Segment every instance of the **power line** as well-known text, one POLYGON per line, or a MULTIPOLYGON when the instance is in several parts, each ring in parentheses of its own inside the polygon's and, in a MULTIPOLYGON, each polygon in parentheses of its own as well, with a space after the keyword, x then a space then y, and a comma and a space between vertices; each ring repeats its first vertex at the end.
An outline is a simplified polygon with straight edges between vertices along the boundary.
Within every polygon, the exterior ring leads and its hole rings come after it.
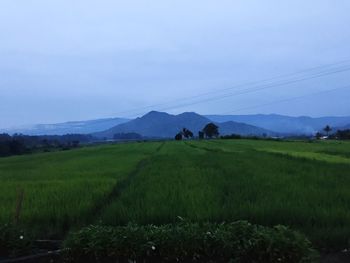
MULTIPOLYGON (((204 100, 199 100, 192 102, 184 103, 163 108, 158 109, 158 110, 163 111, 173 109, 181 108, 212 101, 220 100, 228 98, 233 96, 237 96, 245 94, 252 93, 260 91, 277 87, 279 87, 296 83, 304 81, 322 77, 343 72, 348 71, 350 70, 350 66, 347 65, 346 67, 342 67, 334 69, 330 71, 325 71, 315 74, 296 79, 291 79, 279 82, 266 85, 258 85, 254 88, 247 89, 243 90, 233 93, 229 93, 210 98, 202 99, 204 100)), ((131 116, 135 116, 139 114, 135 114, 131 116)))
POLYGON ((324 90, 322 91, 304 95, 295 97, 278 100, 271 102, 248 107, 240 108, 235 110, 222 113, 223 115, 236 112, 243 111, 241 110, 246 110, 258 108, 272 105, 280 103, 292 101, 297 100, 308 97, 315 96, 322 94, 329 93, 340 90, 345 89, 349 89, 350 87, 350 85, 342 87, 341 87, 328 90, 324 90))
MULTIPOLYGON (((230 90, 232 90, 248 86, 256 85, 260 84, 260 85, 264 82, 266 82, 280 79, 284 77, 290 77, 299 75, 317 70, 313 74, 317 73, 318 74, 323 74, 330 70, 333 70, 332 74, 336 73, 343 72, 343 70, 339 71, 333 71, 338 70, 344 68, 349 67, 350 65, 346 65, 341 67, 331 69, 332 67, 348 63, 350 62, 350 59, 333 63, 319 66, 310 68, 292 73, 289 74, 285 74, 270 78, 262 80, 251 82, 245 83, 228 88, 217 90, 215 90, 204 93, 189 97, 183 98, 178 99, 162 103, 150 105, 129 110, 117 113, 117 115, 121 115, 127 113, 138 111, 138 113, 130 115, 130 117, 135 116, 141 114, 139 111, 151 108, 153 109, 157 107, 164 106, 174 103, 193 100, 197 98, 203 97, 211 94, 215 94, 230 90), (325 71, 316 72, 321 69, 327 69, 325 71)), ((192 104, 189 102, 186 105, 182 106, 183 105, 170 107, 163 109, 157 109, 160 110, 170 109, 182 107, 192 104)), ((200 103, 198 102, 194 102, 193 105, 200 103)), ((269 85, 274 84, 273 82, 269 85)), ((202 102, 206 102, 206 100, 202 102)))

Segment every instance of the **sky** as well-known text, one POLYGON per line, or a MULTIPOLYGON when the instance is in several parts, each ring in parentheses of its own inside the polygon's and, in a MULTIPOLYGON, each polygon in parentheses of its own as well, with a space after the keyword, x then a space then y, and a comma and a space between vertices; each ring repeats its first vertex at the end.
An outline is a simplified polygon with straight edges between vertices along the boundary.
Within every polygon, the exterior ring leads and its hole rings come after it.
POLYGON ((129 0, 125 1, 111 0, 1 0, 0 5, 0 128, 39 123, 54 123, 66 121, 113 117, 131 117, 139 116, 151 110, 162 110, 172 113, 194 111, 203 114, 239 114, 272 113, 296 116, 340 116, 349 115, 350 83, 350 15, 350 0, 297 0, 291 1, 269 0, 237 0, 199 1, 129 0), (295 79, 306 76, 306 80, 260 89, 264 83, 260 80, 284 81, 286 77, 295 79), (323 67, 313 71, 305 70, 326 65, 333 65, 333 71, 323 67), (318 74, 321 70, 330 74, 309 78, 312 74, 318 74), (298 72, 304 75, 289 75, 298 72))

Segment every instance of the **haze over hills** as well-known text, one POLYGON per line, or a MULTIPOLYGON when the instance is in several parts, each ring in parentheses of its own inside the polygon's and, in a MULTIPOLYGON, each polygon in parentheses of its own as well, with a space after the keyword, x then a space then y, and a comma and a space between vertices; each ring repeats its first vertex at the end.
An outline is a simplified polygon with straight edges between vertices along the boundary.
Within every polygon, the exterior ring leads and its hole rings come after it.
POLYGON ((337 128, 334 130, 338 129, 343 130, 350 129, 350 124, 347 125, 339 128, 337 128))
POLYGON ((208 115, 204 116, 193 112, 188 112, 177 115, 173 115, 163 112, 152 111, 143 116, 132 120, 123 118, 110 118, 82 121, 77 121, 54 124, 39 124, 26 127, 0 130, 0 133, 3 132, 11 134, 18 133, 29 135, 53 135, 76 134, 93 134, 99 138, 113 138, 113 135, 119 133, 137 133, 145 137, 169 138, 185 127, 193 131, 196 135, 208 122, 213 122, 217 124, 222 135, 232 134, 251 135, 259 135, 266 134, 270 136, 281 135, 310 135, 322 130, 327 124, 332 127, 334 132, 339 129, 350 129, 350 116, 346 117, 322 117, 318 118, 304 117, 293 117, 274 114, 266 115, 261 114, 255 115, 208 115))
POLYGON ((218 122, 234 121, 239 122, 245 123, 280 133, 288 134, 303 135, 307 135, 314 134, 318 131, 321 131, 326 125, 330 125, 332 127, 342 127, 348 125, 350 126, 350 116, 340 117, 323 117, 315 118, 303 116, 299 117, 293 117, 274 114, 265 115, 263 114, 258 114, 256 115, 206 115, 206 117, 213 121, 218 122))
POLYGON ((129 119, 121 118, 107 118, 103 119, 100 119, 84 121, 77 121, 61 123, 53 124, 39 124, 25 127, 21 127, 1 130, 1 132, 5 132, 11 134, 17 133, 21 134, 30 135, 54 135, 77 134, 88 134, 105 130, 122 123, 129 121, 129 119))
MULTIPOLYGON (((211 122, 209 119, 196 113, 188 112, 177 115, 173 115, 163 112, 152 111, 141 117, 136 119, 116 126, 105 131, 93 134, 95 136, 99 138, 105 138, 112 139, 114 134, 134 132, 146 137, 167 138, 172 138, 184 127, 191 130, 196 136, 205 126, 205 125, 211 122)), ((220 134, 223 135, 233 134, 248 135, 262 135, 264 134, 273 135, 274 132, 247 124, 230 121, 222 123, 215 122, 219 127, 220 134)))

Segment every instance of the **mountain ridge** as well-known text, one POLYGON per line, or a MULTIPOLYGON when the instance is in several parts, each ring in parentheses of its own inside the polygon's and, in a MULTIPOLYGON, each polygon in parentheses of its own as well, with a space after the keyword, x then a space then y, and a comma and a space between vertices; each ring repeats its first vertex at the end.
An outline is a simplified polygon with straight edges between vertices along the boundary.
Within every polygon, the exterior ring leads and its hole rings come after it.
MULTIPOLYGON (((271 135, 313 135, 318 131, 322 131, 326 125, 330 125, 333 130, 346 129, 350 129, 350 116, 333 117, 329 116, 315 118, 307 116, 301 116, 295 117, 276 114, 235 115, 201 115, 194 112, 186 112, 176 115, 169 114, 165 112, 151 111, 143 116, 135 119, 117 118, 107 118, 82 121, 74 121, 52 124, 39 124, 26 127, 21 127, 5 129, 0 130, 0 132, 12 134, 17 133, 29 135, 60 135, 77 133, 82 134, 92 134, 104 132, 120 124, 124 124, 131 121, 143 119, 154 125, 158 125, 158 130, 164 129, 164 125, 168 127, 167 136, 174 132, 174 128, 170 129, 171 123, 175 123, 176 129, 182 129, 181 125, 193 127, 194 131, 198 129, 205 123, 209 122, 220 123, 222 132, 226 133, 230 132, 234 133, 239 132, 257 134, 265 133, 271 135), (163 125, 155 123, 155 119, 166 121, 163 125), (197 119, 194 123, 191 124, 191 119, 197 119)), ((124 132, 131 132, 125 126, 124 132)), ((150 130, 150 126, 146 129, 150 130)))
POLYGON ((240 122, 252 125, 277 132, 286 134, 305 135, 310 135, 314 134, 318 131, 321 131, 326 125, 330 125, 332 127, 341 127, 350 124, 350 116, 334 117, 330 116, 320 117, 315 118, 307 116, 300 116, 296 117, 274 114, 257 114, 255 115, 203 115, 211 120, 220 122, 225 121, 233 121, 240 122))
MULTIPOLYGON (((169 114, 164 112, 151 111, 143 116, 125 123, 120 124, 107 130, 102 132, 95 133, 92 135, 101 138, 112 139, 114 134, 123 133, 128 133, 132 132, 140 134, 145 137, 160 138, 171 138, 175 136, 175 134, 182 130, 182 128, 186 128, 192 131, 196 136, 208 123, 212 122, 211 120, 194 112, 186 112, 176 115, 169 114)), ((270 135, 275 134, 274 132, 247 124, 230 121, 222 123, 215 122, 219 127, 219 131, 221 135, 237 134, 244 135, 259 135, 268 134, 270 135)))

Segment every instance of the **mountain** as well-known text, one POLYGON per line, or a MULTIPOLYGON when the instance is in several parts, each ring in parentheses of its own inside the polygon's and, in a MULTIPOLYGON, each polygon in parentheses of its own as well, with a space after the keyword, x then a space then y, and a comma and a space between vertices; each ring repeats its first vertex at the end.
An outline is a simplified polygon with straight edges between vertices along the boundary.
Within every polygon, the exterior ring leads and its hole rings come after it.
POLYGON ((274 114, 267 115, 260 114, 256 115, 210 115, 204 116, 215 122, 222 122, 231 121, 240 122, 259 127, 272 131, 280 133, 289 134, 313 134, 323 129, 326 125, 330 125, 332 127, 341 127, 350 123, 350 116, 346 117, 325 117, 315 118, 302 116, 300 117, 293 117, 274 114))
POLYGON ((266 115, 262 114, 254 115, 211 115, 203 116, 192 112, 188 112, 177 115, 172 115, 167 113, 152 111, 140 118, 132 120, 120 118, 112 118, 82 121, 78 121, 53 124, 40 124, 27 127, 23 127, 1 130, 0 133, 4 132, 10 134, 19 133, 29 135, 53 135, 76 134, 93 134, 101 138, 113 138, 113 134, 136 133, 146 137, 167 138, 171 138, 178 132, 185 127, 193 131, 196 135, 208 122, 213 122, 217 124, 222 135, 234 134, 249 135, 259 135, 266 134, 272 136, 281 134, 288 135, 296 135, 313 134, 323 129, 326 125, 330 125, 334 131, 341 129, 350 129, 350 117, 324 117, 316 118, 301 116, 303 117, 293 117, 274 114, 266 115))
POLYGON ((216 123, 219 127, 220 135, 227 135, 236 134, 248 136, 261 136, 265 135, 272 136, 276 136, 279 134, 266 129, 243 123, 233 122, 234 121, 229 121, 227 122, 220 123, 216 123))
POLYGON ((334 128, 333 131, 336 132, 338 130, 346 130, 350 129, 350 124, 340 127, 334 128))
MULTIPOLYGON (((94 133, 93 136, 100 138, 106 138, 110 139, 113 138, 114 134, 131 133, 137 133, 145 137, 162 138, 172 138, 184 127, 192 131, 196 136, 199 131, 203 129, 205 125, 211 122, 209 119, 196 113, 188 112, 177 115, 173 115, 162 112, 152 111, 141 117, 116 126, 103 132, 94 133)), ((263 133, 270 134, 272 133, 264 129, 245 124, 229 121, 231 122, 217 123, 220 134, 225 135, 232 134, 232 133, 244 135, 262 135, 263 133)))
POLYGON ((9 133, 10 134, 19 133, 27 135, 53 135, 76 134, 88 134, 106 130, 119 124, 129 121, 128 119, 118 118, 105 118, 107 119, 102 119, 83 121, 79 121, 69 122, 54 124, 39 124, 27 127, 22 127, 2 130, 1 132, 9 133))

